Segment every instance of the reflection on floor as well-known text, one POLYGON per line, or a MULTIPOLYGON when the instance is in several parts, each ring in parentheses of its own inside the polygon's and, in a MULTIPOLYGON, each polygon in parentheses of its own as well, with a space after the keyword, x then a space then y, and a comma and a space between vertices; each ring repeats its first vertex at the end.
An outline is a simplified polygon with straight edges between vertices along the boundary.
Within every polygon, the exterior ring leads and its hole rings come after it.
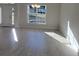
MULTIPOLYGON (((69 55, 73 56, 77 56, 78 52, 77 52, 69 47, 66 46, 67 43, 66 41, 65 41, 62 39, 60 39, 64 41, 62 42, 65 42, 66 44, 62 43, 57 40, 56 39, 56 38, 54 38, 50 36, 46 33, 51 31, 40 30, 26 29, 22 29, 8 28, 0 28, 0 55, 7 55, 11 56, 9 55, 17 56, 21 56, 19 55, 26 56, 69 56, 69 55)), ((54 34, 56 35, 54 37, 57 35, 55 34, 61 33, 58 31, 54 31, 53 34, 54 34)))

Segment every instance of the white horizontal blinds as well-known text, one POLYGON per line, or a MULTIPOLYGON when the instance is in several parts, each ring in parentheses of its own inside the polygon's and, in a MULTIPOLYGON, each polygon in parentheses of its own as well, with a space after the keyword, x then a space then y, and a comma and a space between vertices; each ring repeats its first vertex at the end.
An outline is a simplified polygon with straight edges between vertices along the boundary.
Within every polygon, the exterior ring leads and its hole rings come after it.
POLYGON ((2 22, 2 8, 0 6, 0 25, 2 22))
POLYGON ((12 8, 12 25, 14 25, 14 10, 16 9, 12 8))
POLYGON ((29 12, 28 16, 29 15, 28 19, 29 17, 29 22, 27 23, 34 24, 46 24, 46 12, 47 8, 46 10, 46 5, 34 5, 36 6, 32 5, 29 5, 29 10, 28 14, 29 12))

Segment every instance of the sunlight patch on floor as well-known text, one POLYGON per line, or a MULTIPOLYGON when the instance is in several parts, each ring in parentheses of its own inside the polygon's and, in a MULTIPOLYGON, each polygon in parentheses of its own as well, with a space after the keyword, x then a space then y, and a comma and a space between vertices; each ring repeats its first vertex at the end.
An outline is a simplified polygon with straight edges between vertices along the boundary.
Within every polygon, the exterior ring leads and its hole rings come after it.
POLYGON ((71 48, 72 49, 76 52, 78 52, 78 48, 77 50, 76 45, 74 48, 73 45, 72 46, 68 40, 66 40, 68 39, 60 35, 53 32, 46 32, 44 33, 51 37, 55 39, 67 47, 71 48))
POLYGON ((12 31, 14 39, 16 42, 18 41, 16 31, 14 27, 12 30, 12 31))
POLYGON ((77 51, 78 51, 79 46, 76 38, 75 38, 74 34, 71 29, 69 20, 68 19, 67 31, 67 39, 70 43, 70 45, 69 46, 77 51))
POLYGON ((53 32, 46 32, 44 33, 50 36, 58 41, 62 43, 66 44, 70 43, 65 39, 67 38, 64 38, 64 37, 53 32))

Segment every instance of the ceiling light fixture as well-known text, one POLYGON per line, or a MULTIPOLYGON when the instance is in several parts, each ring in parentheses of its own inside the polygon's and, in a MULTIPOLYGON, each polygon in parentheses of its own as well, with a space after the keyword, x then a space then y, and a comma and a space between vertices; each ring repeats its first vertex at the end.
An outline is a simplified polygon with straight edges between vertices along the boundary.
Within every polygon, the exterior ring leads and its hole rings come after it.
POLYGON ((34 7, 32 8, 40 8, 40 5, 35 4, 30 6, 34 7))

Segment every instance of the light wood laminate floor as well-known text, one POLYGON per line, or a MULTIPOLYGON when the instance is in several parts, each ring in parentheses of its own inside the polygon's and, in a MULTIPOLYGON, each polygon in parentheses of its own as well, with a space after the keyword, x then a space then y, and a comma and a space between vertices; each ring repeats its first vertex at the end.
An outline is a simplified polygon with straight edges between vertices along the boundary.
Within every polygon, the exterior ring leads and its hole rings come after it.
MULTIPOLYGON (((21 29, 9 28, 1 27, 0 30, 0 55, 7 56, 77 56, 78 54, 76 51, 68 47, 64 44, 58 41, 54 38, 46 34, 45 32, 52 32, 50 30, 48 31, 44 30, 40 30, 28 29, 21 29)), ((56 31, 56 34, 61 33, 58 31, 56 31)))

